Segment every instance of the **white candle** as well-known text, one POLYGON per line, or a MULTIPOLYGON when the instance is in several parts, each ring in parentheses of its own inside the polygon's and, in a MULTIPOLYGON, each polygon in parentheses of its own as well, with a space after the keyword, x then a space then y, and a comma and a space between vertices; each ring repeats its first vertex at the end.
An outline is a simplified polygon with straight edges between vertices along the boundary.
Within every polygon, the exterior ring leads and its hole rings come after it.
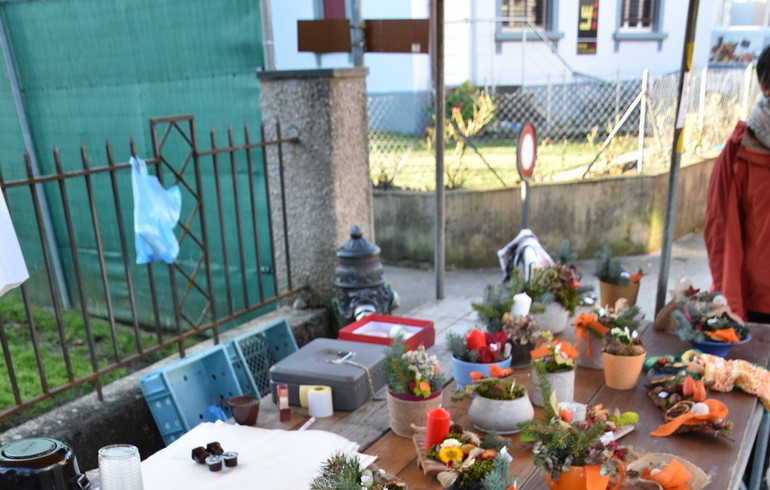
POLYGON ((514 296, 514 304, 512 305, 511 312, 512 316, 525 316, 529 314, 532 300, 526 293, 521 293, 514 296))

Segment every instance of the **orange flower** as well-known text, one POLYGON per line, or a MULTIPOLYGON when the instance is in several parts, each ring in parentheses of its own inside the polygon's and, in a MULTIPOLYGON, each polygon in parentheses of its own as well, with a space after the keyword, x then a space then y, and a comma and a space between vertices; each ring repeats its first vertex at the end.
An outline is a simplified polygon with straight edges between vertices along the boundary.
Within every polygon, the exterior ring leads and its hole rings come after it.
POLYGON ((577 350, 573 347, 571 343, 565 341, 561 341, 556 344, 560 346, 560 352, 564 353, 571 359, 575 359, 579 356, 577 350))
POLYGON ((577 350, 573 347, 571 343, 564 341, 554 341, 542 344, 537 348, 530 352, 531 359, 535 360, 550 355, 554 355, 557 347, 560 353, 562 353, 571 359, 576 359, 578 355, 577 350))
POLYGON ((718 342, 731 343, 738 343, 741 341, 736 332, 734 328, 730 327, 731 328, 722 329, 714 331, 705 331, 704 333, 711 338, 710 339, 718 342))
POLYGON ((423 380, 419 382, 419 389, 424 392, 431 392, 431 386, 429 382, 423 380))

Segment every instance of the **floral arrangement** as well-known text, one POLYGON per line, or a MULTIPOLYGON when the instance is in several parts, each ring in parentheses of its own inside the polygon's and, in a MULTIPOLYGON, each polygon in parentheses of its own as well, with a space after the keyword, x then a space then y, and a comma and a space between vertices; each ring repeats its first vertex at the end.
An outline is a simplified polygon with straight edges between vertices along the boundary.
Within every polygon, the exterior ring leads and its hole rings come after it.
POLYGON ((492 363, 501 361, 507 358, 511 355, 511 347, 508 341, 508 334, 504 331, 499 331, 495 333, 486 333, 477 329, 473 329, 465 334, 450 332, 447 336, 447 340, 448 348, 455 358, 462 361, 477 363, 492 363))
POLYGON ((489 377, 485 377, 483 373, 475 371, 470 374, 473 384, 465 385, 464 390, 457 390, 452 400, 457 401, 471 396, 475 393, 484 398, 499 400, 513 400, 523 397, 527 390, 521 385, 517 384, 513 377, 513 370, 510 368, 503 369, 493 364, 490 368, 490 373, 489 377))
POLYGON ((385 351, 385 364, 384 369, 388 387, 393 394, 409 394, 424 398, 428 398, 435 392, 443 389, 444 377, 440 370, 440 365, 436 356, 428 354, 423 345, 412 351, 407 350, 402 336, 397 336, 385 351))
POLYGON ((601 465, 601 475, 608 475, 616 472, 627 452, 614 441, 605 442, 604 435, 613 424, 608 421, 608 411, 597 407, 590 407, 585 420, 568 422, 559 417, 558 405, 547 377, 543 371, 537 371, 545 399, 551 401, 543 406, 543 420, 526 421, 521 424, 521 440, 535 443, 532 450, 536 467, 550 476, 553 480, 558 480, 562 471, 568 471, 570 466, 580 466, 596 464, 601 465))
POLYGON ((642 344, 641 339, 636 329, 632 330, 627 326, 622 328, 614 327, 604 336, 604 352, 614 355, 623 356, 636 356, 645 354, 645 350, 642 344))
POLYGON ((480 322, 488 332, 495 333, 503 330, 504 315, 510 311, 514 303, 514 296, 523 291, 523 283, 519 277, 518 270, 514 270, 511 280, 505 283, 492 284, 488 284, 485 288, 482 302, 471 304, 472 308, 477 312, 480 322))
POLYGON ((553 264, 536 270, 529 281, 525 286, 524 291, 540 306, 556 301, 573 315, 580 298, 580 291, 582 287, 579 281, 579 275, 574 265, 553 264))
POLYGON ((342 489, 369 490, 397 490, 407 488, 403 482, 392 479, 383 478, 383 471, 374 472, 371 470, 362 468, 358 457, 341 452, 337 452, 324 462, 320 470, 320 475, 313 479, 310 485, 311 490, 338 490, 342 489))
POLYGON ((434 460, 441 461, 446 466, 446 470, 439 473, 438 478, 444 488, 454 485, 459 489, 508 490, 515 490, 515 484, 508 478, 508 468, 511 458, 506 454, 507 440, 493 433, 488 433, 482 438, 473 432, 465 430, 459 424, 453 424, 442 442, 430 448, 426 453, 426 457, 434 460))
POLYGON ((723 294, 719 292, 708 293, 700 292, 680 301, 678 308, 671 312, 671 317, 674 322, 676 334, 683 340, 698 342, 708 341, 728 343, 738 343, 747 338, 749 331, 740 318, 732 313, 723 294))
POLYGON ((643 276, 643 272, 640 268, 637 273, 633 274, 628 273, 623 265, 617 259, 613 258, 612 252, 609 245, 605 245, 601 251, 597 253, 596 258, 595 274, 598 279, 603 282, 616 285, 624 285, 635 284, 639 282, 643 276))
POLYGON ((604 338, 613 328, 624 329, 626 328, 633 333, 638 328, 640 321, 639 306, 627 307, 627 300, 622 298, 617 301, 615 305, 605 308, 597 308, 590 312, 583 312, 577 318, 575 322, 575 327, 578 345, 584 341, 587 343, 587 353, 590 357, 590 340, 589 335, 599 338, 604 338))
POLYGON ((678 403, 684 401, 702 402, 706 399, 707 393, 705 386, 702 380, 697 380, 689 375, 674 375, 652 380, 646 386, 648 395, 656 406, 665 412, 678 403))
POLYGON ((502 328, 507 334, 509 342, 513 345, 525 345, 536 342, 541 336, 540 328, 536 320, 531 315, 523 316, 515 316, 505 312, 502 319, 502 328))
POLYGON ((571 343, 564 341, 554 341, 551 333, 546 331, 542 335, 545 342, 529 353, 533 362, 533 366, 538 372, 542 370, 546 373, 551 373, 571 370, 576 368, 576 360, 578 353, 571 343))

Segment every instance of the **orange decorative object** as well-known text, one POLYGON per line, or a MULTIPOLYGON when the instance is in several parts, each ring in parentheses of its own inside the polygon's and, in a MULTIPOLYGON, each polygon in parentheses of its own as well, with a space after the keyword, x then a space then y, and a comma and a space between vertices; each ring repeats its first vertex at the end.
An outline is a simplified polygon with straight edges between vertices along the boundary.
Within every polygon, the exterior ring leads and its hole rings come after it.
POLYGON ((692 397, 695 402, 703 402, 706 398, 706 389, 704 384, 702 380, 695 381, 694 390, 692 397))
POLYGON ((549 343, 544 343, 530 352, 530 355, 533 360, 539 359, 548 355, 552 355, 553 351, 558 347, 560 352, 564 354, 571 359, 577 358, 578 354, 577 350, 573 347, 571 343, 564 341, 553 341, 549 343))
MULTIPOLYGON (((486 376, 482 373, 477 371, 473 371, 469 374, 471 379, 474 383, 479 381, 485 377, 486 376)), ((491 368, 490 371, 491 373, 491 368)))
POLYGON ((476 350, 484 347, 487 345, 485 333, 477 329, 471 329, 466 336, 466 348, 469 350, 476 350))
POLYGON ((692 476, 691 474, 679 460, 674 459, 673 461, 659 471, 653 474, 650 468, 645 468, 642 473, 642 478, 658 483, 665 490, 690 490, 690 486, 688 482, 692 476))
POLYGON ((709 412, 703 415, 695 415, 691 410, 671 421, 658 427, 655 431, 651 432, 650 435, 658 437, 666 437, 674 433, 681 425, 699 425, 713 420, 719 418, 726 418, 728 413, 727 406, 720 401, 713 399, 708 399, 701 402, 708 406, 709 412))
POLYGON ((682 395, 685 397, 692 398, 694 393, 695 387, 695 380, 689 375, 684 378, 682 391, 682 395))
MULTIPOLYGON (((492 364, 489 368, 490 377, 503 378, 509 376, 514 373, 512 368, 502 368, 498 365, 492 364)), ((470 374, 473 380, 473 373, 470 374)))
POLYGON ((591 357, 591 351, 589 333, 589 329, 602 336, 609 332, 609 328, 599 322, 595 314, 583 312, 577 318, 575 322, 575 327, 577 339, 576 344, 579 348, 581 342, 586 342, 586 355, 591 357))
POLYGON ((730 328, 722 329, 714 331, 703 331, 711 340, 724 342, 725 343, 737 343, 741 342, 741 340, 736 333, 734 328, 730 328))
MULTIPOLYGON (((588 465, 584 466, 570 466, 570 471, 561 473, 560 478, 556 481, 552 480, 549 474, 546 474, 546 481, 550 490, 607 490, 610 476, 601 476, 601 469, 600 465, 588 465)), ((615 490, 620 488, 624 479, 624 468, 621 462, 619 469, 619 482, 609 490, 615 490)))

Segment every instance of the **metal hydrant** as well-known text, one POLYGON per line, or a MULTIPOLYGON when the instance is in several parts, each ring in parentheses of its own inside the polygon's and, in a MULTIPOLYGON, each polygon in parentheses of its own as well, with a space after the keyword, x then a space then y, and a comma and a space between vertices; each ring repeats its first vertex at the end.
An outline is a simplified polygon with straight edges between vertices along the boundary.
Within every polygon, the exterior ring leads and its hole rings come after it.
POLYGON ((340 327, 344 326, 365 316, 372 313, 390 313, 393 308, 394 294, 390 286, 383 280, 383 269, 380 259, 380 248, 363 237, 361 226, 356 225, 351 228, 350 238, 343 247, 337 250, 338 263, 335 269, 335 285, 338 290, 334 303, 335 309, 340 327))

